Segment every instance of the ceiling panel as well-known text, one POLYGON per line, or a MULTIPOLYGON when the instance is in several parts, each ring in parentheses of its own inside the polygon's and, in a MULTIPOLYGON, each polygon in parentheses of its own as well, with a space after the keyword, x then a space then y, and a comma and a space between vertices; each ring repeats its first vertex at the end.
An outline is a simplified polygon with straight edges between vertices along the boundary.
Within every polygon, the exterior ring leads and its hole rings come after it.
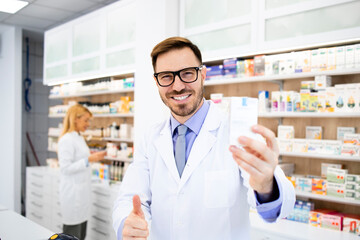
POLYGON ((86 0, 75 0, 77 1, 71 0, 37 0, 36 3, 36 4, 40 5, 47 6, 73 12, 79 12, 91 7, 97 4, 97 3, 86 0))
POLYGON ((6 13, 0 12, 0 23, 3 19, 4 20, 10 16, 12 15, 8 13, 6 13))
POLYGON ((50 20, 55 21, 60 21, 70 17, 70 16, 74 14, 73 12, 57 9, 52 8, 44 6, 38 5, 36 3, 32 4, 31 4, 18 12, 21 15, 38 18, 50 20))
POLYGON ((45 29, 49 26, 55 23, 53 21, 31 17, 30 17, 17 14, 12 16, 11 16, 4 21, 5 23, 20 26, 25 28, 29 27, 31 29, 36 29, 41 30, 45 29))

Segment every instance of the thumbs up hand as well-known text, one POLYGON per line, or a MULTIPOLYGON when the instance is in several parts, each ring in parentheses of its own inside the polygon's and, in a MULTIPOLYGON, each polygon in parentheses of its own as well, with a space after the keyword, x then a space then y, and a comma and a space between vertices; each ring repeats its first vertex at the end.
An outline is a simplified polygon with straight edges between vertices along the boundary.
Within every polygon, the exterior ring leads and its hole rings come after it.
POLYGON ((123 232, 122 230, 123 240, 134 239, 142 239, 146 240, 149 234, 147 221, 146 223, 144 214, 141 208, 141 203, 140 199, 138 195, 134 195, 133 198, 133 209, 132 211, 126 219, 124 223, 123 232))

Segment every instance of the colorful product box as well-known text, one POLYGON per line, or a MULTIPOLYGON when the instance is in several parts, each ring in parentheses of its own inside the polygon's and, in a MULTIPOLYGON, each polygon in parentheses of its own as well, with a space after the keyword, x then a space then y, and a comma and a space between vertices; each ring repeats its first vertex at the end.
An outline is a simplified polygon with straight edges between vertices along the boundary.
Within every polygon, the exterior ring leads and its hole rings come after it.
POLYGON ((327 187, 327 194, 328 196, 332 196, 342 198, 346 197, 345 196, 345 184, 342 184, 330 182, 328 180, 327 187))
POLYGON ((327 169, 331 167, 332 168, 340 169, 342 168, 342 164, 335 164, 325 163, 321 163, 321 176, 322 178, 326 178, 327 176, 327 169))
POLYGON ((319 90, 317 93, 318 98, 318 102, 317 111, 320 112, 326 112, 326 90, 319 90))
POLYGON ((272 66, 273 56, 271 55, 266 55, 265 58, 265 74, 266 76, 270 76, 273 75, 272 66))
POLYGON ((308 152, 308 143, 306 139, 293 139, 293 152, 297 152, 301 153, 308 152))
POLYGON ((320 126, 306 126, 306 139, 318 139, 318 140, 322 139, 322 127, 320 126))
POLYGON ((342 231, 343 216, 339 215, 331 214, 323 214, 321 218, 321 227, 324 228, 331 229, 339 231, 342 231))
POLYGON ((323 151, 324 147, 324 142, 321 140, 310 140, 309 138, 308 143, 308 152, 311 153, 318 153, 322 154, 324 150, 323 151))
POLYGON ((244 60, 241 60, 237 61, 237 71, 238 77, 244 77, 245 75, 245 62, 244 60))
POLYGON ((282 91, 281 93, 280 91, 280 95, 279 110, 281 112, 285 112, 286 108, 286 92, 282 91))
POLYGON ((270 111, 270 107, 269 92, 267 91, 259 91, 258 94, 259 108, 259 112, 268 112, 270 111))
POLYGON ((355 133, 355 127, 337 127, 337 139, 342 141, 344 139, 344 135, 348 133, 353 134, 355 133))
POLYGON ((328 169, 327 167, 327 178, 328 182, 337 183, 345 184, 345 179, 348 172, 348 170, 347 169, 343 169, 333 168, 329 167, 328 169))
POLYGON ((279 64, 279 73, 277 74, 282 75, 288 74, 287 73, 286 69, 287 67, 287 53, 283 53, 285 54, 278 54, 279 64))
POLYGON ((295 189, 296 183, 296 177, 292 176, 286 176, 287 179, 291 182, 295 189))
POLYGON ((227 77, 234 78, 237 76, 237 59, 235 58, 230 58, 232 59, 227 59, 223 60, 224 75, 227 77))
POLYGON ((265 73, 265 56, 263 55, 258 55, 260 56, 255 56, 254 59, 254 75, 257 76, 263 76, 265 73))
POLYGON ((315 81, 301 81, 301 90, 305 89, 312 90, 310 89, 315 89, 315 81))
POLYGON ((316 92, 311 91, 310 94, 309 103, 309 107, 308 111, 311 112, 317 112, 318 110, 318 93, 316 92))
POLYGON ((307 192, 311 193, 312 191, 312 180, 311 178, 299 177, 297 178, 296 179, 296 189, 300 191, 307 192))
POLYGON ((285 111, 288 112, 293 112, 294 110, 294 93, 296 92, 292 91, 287 91, 283 92, 285 96, 284 95, 285 105, 285 111))
POLYGON ((338 140, 324 140, 324 146, 323 153, 325 154, 336 155, 340 155, 341 153, 341 148, 342 142, 338 140))
POLYGON ((353 216, 345 215, 343 219, 343 232, 352 233, 352 234, 356 234, 358 233, 357 231, 360 225, 360 216, 353 216))
POLYGON ((339 84, 335 85, 335 95, 336 99, 335 112, 345 112, 346 110, 345 104, 346 94, 346 84, 339 84))
POLYGON ((249 77, 254 76, 254 60, 252 59, 246 59, 245 62, 245 76, 249 77))
POLYGON ((360 134, 352 133, 345 133, 344 135, 343 142, 344 144, 348 144, 360 146, 360 134))
POLYGON ((278 126, 278 138, 281 139, 293 139, 294 137, 294 126, 288 125, 282 125, 278 126))
POLYGON ((327 187, 327 180, 318 178, 313 178, 312 181, 312 193, 322 195, 326 195, 327 187))
POLYGON ((357 100, 359 95, 358 88, 358 84, 346 84, 346 96, 344 100, 345 100, 345 111, 350 112, 358 112, 360 111, 360 107, 357 100))
POLYGON ((280 59, 279 55, 273 55, 272 58, 272 71, 273 75, 278 75, 279 73, 279 61, 280 63, 279 57, 280 59))
POLYGON ((293 92, 293 96, 292 94, 293 100, 292 99, 293 103, 293 112, 299 112, 300 110, 300 104, 301 100, 300 97, 300 93, 296 92, 293 92))
POLYGON ((215 66, 206 66, 207 71, 206 74, 206 78, 209 79, 220 77, 221 77, 225 74, 224 73, 223 65, 217 65, 215 66))
POLYGON ((279 111, 280 103, 281 92, 277 91, 273 91, 271 94, 271 111, 273 112, 277 112, 279 111))
POLYGON ((355 145, 347 144, 343 144, 341 150, 341 155, 348 156, 359 156, 359 147, 355 145))
POLYGON ((309 111, 310 97, 310 90, 308 90, 302 89, 300 92, 300 111, 303 112, 307 112, 309 111))
POLYGON ((302 61, 302 72, 310 72, 311 70, 311 51, 309 50, 305 50, 307 51, 301 51, 302 55, 301 57, 302 61))

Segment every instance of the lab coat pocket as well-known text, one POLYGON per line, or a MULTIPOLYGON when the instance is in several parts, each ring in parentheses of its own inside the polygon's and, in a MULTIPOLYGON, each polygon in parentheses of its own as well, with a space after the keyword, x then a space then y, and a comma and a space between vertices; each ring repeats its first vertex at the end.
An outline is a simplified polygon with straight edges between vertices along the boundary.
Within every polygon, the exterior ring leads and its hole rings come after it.
POLYGON ((210 171, 205 173, 205 180, 204 178, 205 183, 204 194, 204 206, 208 208, 223 208, 229 207, 234 203, 235 198, 231 196, 232 190, 233 180, 231 171, 227 170, 221 170, 217 171, 210 171))

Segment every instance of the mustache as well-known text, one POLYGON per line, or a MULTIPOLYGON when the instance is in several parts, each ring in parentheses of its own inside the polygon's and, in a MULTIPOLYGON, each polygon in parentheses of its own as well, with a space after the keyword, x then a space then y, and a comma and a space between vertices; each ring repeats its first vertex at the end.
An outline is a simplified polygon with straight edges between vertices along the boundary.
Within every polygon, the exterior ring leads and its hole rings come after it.
POLYGON ((168 96, 179 95, 187 93, 189 93, 189 94, 193 93, 193 91, 184 89, 180 90, 182 91, 178 91, 174 90, 166 94, 168 96))

